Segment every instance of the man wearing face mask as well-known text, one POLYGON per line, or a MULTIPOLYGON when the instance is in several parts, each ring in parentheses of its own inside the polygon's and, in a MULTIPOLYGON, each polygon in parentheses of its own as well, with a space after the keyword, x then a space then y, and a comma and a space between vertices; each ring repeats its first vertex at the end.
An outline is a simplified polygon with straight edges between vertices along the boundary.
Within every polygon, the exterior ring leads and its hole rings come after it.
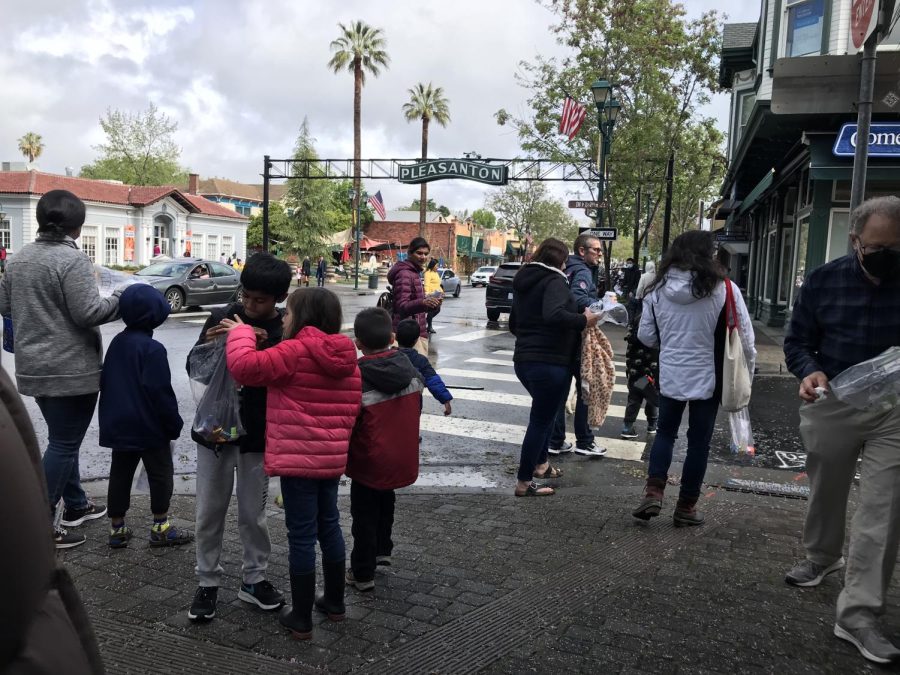
POLYGON ((786 574, 786 583, 804 588, 818 585, 827 575, 844 567, 842 553, 848 496, 859 456, 862 452, 859 505, 851 525, 849 553, 844 587, 838 598, 834 635, 855 645, 864 657, 879 664, 900 661, 900 650, 885 637, 875 622, 885 610, 885 601, 900 542, 900 406, 886 412, 858 410, 838 401, 828 389, 829 380, 849 367, 874 357, 893 346, 900 346, 900 199, 894 196, 869 199, 851 214, 851 253, 812 271, 799 294, 784 345, 787 366, 801 381, 800 432, 806 447, 810 494, 802 541, 807 557, 786 574))

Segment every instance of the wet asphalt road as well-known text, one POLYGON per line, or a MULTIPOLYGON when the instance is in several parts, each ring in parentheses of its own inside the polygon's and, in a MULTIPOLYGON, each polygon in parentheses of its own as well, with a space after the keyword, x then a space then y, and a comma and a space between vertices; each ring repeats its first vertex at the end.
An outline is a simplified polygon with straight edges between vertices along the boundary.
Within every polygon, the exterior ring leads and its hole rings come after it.
MULTIPOLYGON (((477 389, 454 390, 453 415, 445 420, 442 416, 443 408, 426 392, 423 414, 422 474, 418 485, 450 489, 507 487, 514 479, 521 437, 528 420, 527 394, 511 372, 511 351, 515 344, 502 315, 500 324, 488 324, 484 308, 484 288, 463 287, 460 299, 448 297, 434 323, 438 333, 433 337, 431 359, 447 384, 477 389)), ((734 457, 729 452, 727 418, 720 414, 711 454, 711 461, 802 470, 802 461, 796 466, 784 466, 784 453, 803 452, 796 431, 796 386, 791 378, 758 378, 751 412, 762 421, 758 429, 758 458, 734 457)), ((186 356, 199 334, 206 315, 173 315, 154 335, 167 348, 173 381, 185 427, 176 444, 175 469, 185 482, 191 481, 197 452, 188 432, 195 408, 185 368, 186 356)), ((621 406, 625 406, 625 393, 616 392, 613 399, 614 410, 598 434, 598 442, 623 453, 620 457, 637 461, 646 453, 643 412, 639 417, 637 426, 643 437, 636 442, 624 443, 617 438, 621 428, 621 406)), ((81 449, 81 473, 83 480, 102 479, 108 475, 109 451, 99 447, 96 415, 81 449)), ((344 309, 344 324, 351 324, 358 310, 375 305, 377 297, 371 291, 358 295, 345 286, 339 292, 344 309)), ((46 427, 33 399, 25 399, 42 447, 46 442, 46 427)), ((607 324, 603 327, 620 359, 624 359, 624 330, 607 324)), ((101 327, 105 346, 123 327, 120 321, 101 327)), ((684 454, 684 428, 676 448, 676 460, 684 454)), ((13 374, 12 355, 3 354, 3 366, 13 374)), ((565 463, 595 461, 578 457, 565 457, 565 463)))

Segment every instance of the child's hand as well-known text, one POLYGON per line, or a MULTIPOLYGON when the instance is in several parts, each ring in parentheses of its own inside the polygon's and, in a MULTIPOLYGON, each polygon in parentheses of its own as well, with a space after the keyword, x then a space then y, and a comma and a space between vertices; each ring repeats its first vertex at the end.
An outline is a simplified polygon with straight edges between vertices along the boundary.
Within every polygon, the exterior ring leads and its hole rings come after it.
POLYGON ((449 416, 452 411, 451 404, 449 401, 444 404, 444 414, 445 416, 449 416))
POLYGON ((227 318, 223 318, 220 323, 220 326, 224 328, 226 331, 230 331, 236 327, 240 325, 244 325, 244 323, 236 313, 233 320, 227 318))
POLYGON ((213 341, 227 333, 227 329, 220 325, 219 325, 208 328, 205 334, 205 341, 209 342, 213 341))
POLYGON ((254 327, 253 329, 256 336, 257 342, 258 344, 264 342, 268 339, 268 334, 266 330, 262 328, 254 327))

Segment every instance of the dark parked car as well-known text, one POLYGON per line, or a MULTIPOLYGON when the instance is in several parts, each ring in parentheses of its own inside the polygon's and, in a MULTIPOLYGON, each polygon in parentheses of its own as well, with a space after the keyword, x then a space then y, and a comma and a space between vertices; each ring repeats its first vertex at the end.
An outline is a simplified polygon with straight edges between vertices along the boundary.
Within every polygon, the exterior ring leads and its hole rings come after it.
POLYGON ((513 295, 512 281, 515 275, 523 265, 519 262, 502 263, 489 280, 486 289, 485 302, 488 321, 498 321, 501 313, 509 313, 512 307, 513 295))
POLYGON ((230 266, 214 261, 186 259, 175 259, 168 261, 155 263, 135 273, 136 277, 160 290, 166 298, 172 311, 176 312, 187 306, 221 304, 240 300, 240 273, 230 266))

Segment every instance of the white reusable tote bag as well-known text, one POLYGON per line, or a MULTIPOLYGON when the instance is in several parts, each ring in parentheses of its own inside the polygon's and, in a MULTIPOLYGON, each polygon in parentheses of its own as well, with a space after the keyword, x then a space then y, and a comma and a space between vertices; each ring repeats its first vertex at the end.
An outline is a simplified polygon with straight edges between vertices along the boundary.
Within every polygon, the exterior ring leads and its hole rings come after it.
POLYGON ((739 319, 733 294, 733 284, 726 278, 726 300, 725 304, 726 318, 726 335, 723 366, 722 408, 729 412, 736 412, 748 406, 751 395, 751 379, 740 336, 739 325, 739 319))

